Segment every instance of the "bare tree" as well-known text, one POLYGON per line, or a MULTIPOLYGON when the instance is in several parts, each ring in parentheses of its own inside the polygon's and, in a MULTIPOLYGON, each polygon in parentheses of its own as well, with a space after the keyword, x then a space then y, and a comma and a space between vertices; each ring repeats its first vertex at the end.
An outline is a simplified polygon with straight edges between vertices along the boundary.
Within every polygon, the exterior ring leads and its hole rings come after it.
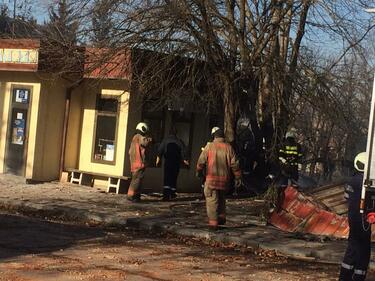
MULTIPOLYGON (((98 66, 105 60, 116 61, 117 56, 132 54, 133 73, 132 82, 144 100, 158 98, 158 107, 168 105, 172 99, 190 100, 207 112, 224 111, 224 123, 226 138, 232 143, 236 136, 236 122, 239 117, 249 117, 258 146, 266 145, 268 159, 273 159, 278 145, 289 126, 294 124, 300 114, 300 109, 309 102, 316 105, 311 115, 310 129, 321 125, 330 141, 338 129, 332 116, 324 117, 323 110, 327 102, 332 110, 352 100, 341 97, 339 89, 332 86, 343 81, 339 73, 344 70, 339 66, 352 50, 359 50, 362 41, 373 27, 373 22, 362 14, 363 9, 371 5, 372 1, 355 0, 323 1, 305 0, 259 0, 255 1, 239 0, 154 0, 150 1, 136 0, 110 0, 92 1, 86 0, 73 10, 79 18, 86 21, 78 30, 82 36, 77 40, 67 41, 63 38, 55 39, 45 36, 46 40, 62 44, 62 52, 70 56, 61 56, 64 67, 78 65, 65 62, 71 58, 79 59, 76 50, 66 42, 87 43, 87 34, 95 34, 106 55, 101 52, 97 59, 98 66), (327 44, 339 47, 332 59, 315 64, 309 63, 308 53, 327 44), (94 14, 96 18, 92 25, 87 23, 94 14)), ((339 114, 345 119, 347 113, 343 111, 339 114)), ((69 35, 63 31, 60 27, 60 35, 69 35)), ((323 153, 319 150, 316 157, 323 153)))
POLYGON ((57 76, 61 76, 71 81, 74 83, 82 77, 83 67, 84 53, 81 46, 79 29, 81 20, 83 19, 81 6, 70 0, 59 0, 56 4, 52 4, 49 8, 49 13, 50 17, 48 22, 43 25, 35 27, 42 42, 40 56, 39 60, 41 69, 57 76))
POLYGON ((93 5, 92 20, 92 40, 95 45, 99 45, 104 44, 108 45, 112 37, 113 24, 112 21, 112 14, 115 3, 111 0, 95 0, 93 5))
MULTIPOLYGON (((370 23, 358 18, 348 19, 340 12, 343 8, 366 7, 365 1, 313 1, 309 0, 261 1, 230 0, 214 1, 190 1, 186 0, 174 1, 117 1, 118 7, 115 13, 114 32, 116 38, 111 44, 117 52, 120 48, 141 48, 173 56, 179 56, 196 60, 205 78, 207 94, 206 99, 223 105, 225 112, 225 128, 226 136, 230 141, 234 140, 236 119, 241 113, 253 115, 269 148, 274 148, 289 125, 290 103, 294 93, 294 83, 300 56, 300 51, 306 32, 312 31, 329 36, 340 36, 351 47, 362 38, 353 34, 365 34, 371 27, 370 23), (247 103, 239 103, 245 93, 247 97, 247 103)), ((150 69, 160 69, 160 60, 149 62, 150 69)), ((168 100, 167 87, 163 86, 163 95, 168 100)), ((192 80, 198 77, 185 76, 192 80)), ((307 40, 314 40, 312 35, 307 40)), ((170 67, 167 62, 164 67, 170 67)), ((149 81, 155 77, 149 76, 149 81)), ((187 73, 182 72, 181 77, 187 73)))

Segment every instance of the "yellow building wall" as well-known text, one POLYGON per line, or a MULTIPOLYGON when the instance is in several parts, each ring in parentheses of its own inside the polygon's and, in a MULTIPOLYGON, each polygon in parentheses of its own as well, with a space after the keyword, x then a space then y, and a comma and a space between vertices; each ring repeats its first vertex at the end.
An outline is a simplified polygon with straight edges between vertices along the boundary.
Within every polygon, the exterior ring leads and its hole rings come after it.
POLYGON ((80 144, 79 165, 79 170, 89 171, 114 175, 123 175, 124 167, 124 159, 127 134, 127 130, 129 102, 129 88, 127 82, 117 82, 109 80, 98 83, 90 81, 85 82, 82 88, 83 92, 82 103, 83 112, 82 119, 81 140, 80 144), (95 114, 96 98, 98 94, 105 96, 116 96, 120 97, 120 104, 118 116, 117 131, 117 140, 115 148, 115 164, 110 164, 93 162, 92 159, 95 123, 95 114))
POLYGON ((6 143, 8 124, 9 109, 10 99, 10 87, 7 83, 5 78, 1 77, 0 88, 0 119, 1 117, 0 124, 0 172, 3 173, 4 171, 5 152, 6 148, 6 143), (7 88, 9 88, 8 92, 7 88), (4 105, 7 104, 7 106, 4 105))
POLYGON ((82 128, 82 119, 84 110, 83 107, 84 85, 80 85, 72 91, 71 95, 70 108, 69 112, 67 133, 65 154, 64 167, 64 171, 68 168, 79 168, 80 148, 82 128))
MULTIPOLYGON (((130 175, 128 151, 137 123, 142 121, 142 106, 135 92, 130 95, 130 87, 128 81, 97 81, 87 80, 72 91, 65 157, 65 168, 77 168, 81 170, 117 175, 130 175), (94 135, 96 98, 99 93, 103 95, 120 96, 120 104, 117 129, 117 141, 115 151, 115 164, 96 163, 92 161, 94 135)), ((63 129, 65 102, 65 97, 67 85, 63 80, 44 80, 32 73, 24 73, 0 72, 0 172, 4 172, 4 159, 6 147, 6 139, 8 127, 11 92, 12 85, 24 85, 32 88, 32 96, 29 107, 27 161, 25 174, 26 178, 44 181, 58 179, 63 129)), ((195 166, 202 146, 207 142, 208 122, 207 116, 203 114, 194 114, 192 151, 190 161, 191 165, 189 169, 181 169, 178 181, 178 191, 199 191, 200 185, 195 175, 195 166)), ((162 191, 163 182, 163 168, 147 168, 144 182, 144 190, 162 191)), ((170 120, 166 120, 165 137, 168 133, 167 130, 170 120)))
POLYGON ((40 92, 39 99, 39 115, 33 110, 31 118, 35 118, 36 121, 31 122, 38 125, 31 129, 36 131, 35 148, 34 154, 29 150, 30 156, 34 155, 34 167, 31 179, 44 181, 55 180, 59 178, 59 173, 61 150, 63 135, 64 114, 65 110, 66 84, 64 81, 59 79, 60 80, 47 81, 43 82, 40 92))
POLYGON ((0 149, 0 171, 4 173, 4 164, 6 152, 6 148, 8 125, 10 116, 11 96, 11 91, 13 86, 23 86, 31 88, 32 96, 29 104, 29 108, 27 130, 27 144, 26 167, 25 175, 31 174, 34 167, 34 155, 33 155, 35 143, 36 135, 35 129, 36 125, 36 118, 38 114, 40 89, 40 83, 34 75, 30 73, 24 73, 2 72, 0 75, 1 90, 0 104, 1 110, 0 149))

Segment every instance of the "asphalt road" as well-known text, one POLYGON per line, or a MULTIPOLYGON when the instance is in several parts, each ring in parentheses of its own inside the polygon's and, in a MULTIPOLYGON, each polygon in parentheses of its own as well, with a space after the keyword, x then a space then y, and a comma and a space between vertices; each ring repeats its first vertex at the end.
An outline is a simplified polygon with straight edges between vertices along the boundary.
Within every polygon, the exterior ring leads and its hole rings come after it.
MULTIPOLYGON (((121 280, 156 280, 160 281, 211 280, 219 281, 224 280, 252 280, 256 281, 269 280, 337 280, 338 267, 334 265, 320 264, 289 260, 283 257, 279 257, 271 252, 263 252, 257 253, 249 249, 243 249, 228 247, 223 248, 218 245, 208 245, 201 241, 187 240, 182 240, 172 237, 161 237, 150 234, 135 232, 128 230, 103 229, 98 227, 83 226, 44 221, 31 218, 4 214, 0 214, 0 280, 14 281, 85 280, 109 280, 114 281, 121 280)), ((371 277, 367 280, 375 280, 371 277)))

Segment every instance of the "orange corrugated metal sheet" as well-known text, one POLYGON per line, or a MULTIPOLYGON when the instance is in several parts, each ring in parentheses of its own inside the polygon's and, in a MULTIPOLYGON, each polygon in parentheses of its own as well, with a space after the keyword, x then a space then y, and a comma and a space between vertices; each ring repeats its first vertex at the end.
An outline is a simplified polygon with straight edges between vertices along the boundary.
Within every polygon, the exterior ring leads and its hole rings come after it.
POLYGON ((283 210, 278 211, 280 212, 273 212, 271 215, 270 220, 271 224, 272 224, 282 230, 289 232, 293 232, 297 231, 298 226, 303 222, 303 220, 292 214, 283 210))
POLYGON ((349 227, 347 218, 323 209, 321 205, 309 198, 292 187, 288 187, 285 191, 285 198, 282 205, 282 210, 278 212, 274 211, 271 215, 269 221, 271 224, 285 231, 292 232, 298 232, 309 233, 318 235, 333 236, 339 238, 346 238, 349 231, 349 227))

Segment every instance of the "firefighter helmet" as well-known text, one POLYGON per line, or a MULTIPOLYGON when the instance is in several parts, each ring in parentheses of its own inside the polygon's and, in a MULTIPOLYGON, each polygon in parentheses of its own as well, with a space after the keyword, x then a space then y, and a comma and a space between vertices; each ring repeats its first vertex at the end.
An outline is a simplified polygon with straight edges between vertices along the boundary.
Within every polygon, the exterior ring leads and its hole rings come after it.
POLYGON ((295 130, 291 129, 293 130, 290 130, 286 133, 285 138, 295 138, 296 136, 296 134, 295 130))
POLYGON ((367 156, 366 152, 362 152, 358 154, 357 155, 354 160, 354 166, 356 170, 360 172, 364 172, 365 164, 367 160, 367 156))
POLYGON ((219 130, 221 129, 218 127, 213 127, 211 131, 211 135, 213 135, 219 130))
POLYGON ((147 124, 143 122, 141 122, 137 124, 136 129, 138 131, 142 133, 142 134, 146 134, 149 130, 149 128, 147 124))

